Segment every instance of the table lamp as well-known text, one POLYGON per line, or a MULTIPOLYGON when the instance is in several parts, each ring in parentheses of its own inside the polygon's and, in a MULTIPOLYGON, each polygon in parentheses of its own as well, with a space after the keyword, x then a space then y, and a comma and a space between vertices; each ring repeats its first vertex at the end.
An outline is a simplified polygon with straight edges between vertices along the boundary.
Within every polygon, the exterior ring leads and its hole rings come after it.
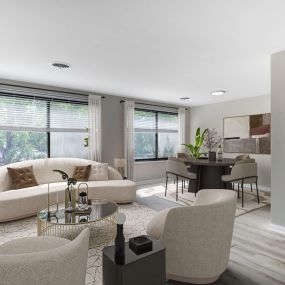
POLYGON ((117 169, 118 171, 122 176, 123 178, 124 176, 124 171, 126 164, 126 159, 122 158, 115 158, 114 161, 114 165, 117 169))

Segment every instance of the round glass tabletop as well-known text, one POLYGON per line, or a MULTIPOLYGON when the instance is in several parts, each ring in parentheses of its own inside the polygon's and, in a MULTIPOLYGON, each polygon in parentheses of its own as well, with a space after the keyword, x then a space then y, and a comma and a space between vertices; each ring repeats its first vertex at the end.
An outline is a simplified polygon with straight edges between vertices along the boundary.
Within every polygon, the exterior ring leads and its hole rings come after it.
POLYGON ((50 207, 50 217, 48 216, 47 209, 41 210, 38 214, 38 218, 44 222, 48 222, 50 224, 66 225, 71 224, 73 225, 87 223, 93 223, 112 216, 118 211, 118 206, 116 203, 106 200, 92 200, 91 205, 89 205, 89 212, 86 211, 65 212, 64 203, 58 204, 58 210, 55 204, 50 207))

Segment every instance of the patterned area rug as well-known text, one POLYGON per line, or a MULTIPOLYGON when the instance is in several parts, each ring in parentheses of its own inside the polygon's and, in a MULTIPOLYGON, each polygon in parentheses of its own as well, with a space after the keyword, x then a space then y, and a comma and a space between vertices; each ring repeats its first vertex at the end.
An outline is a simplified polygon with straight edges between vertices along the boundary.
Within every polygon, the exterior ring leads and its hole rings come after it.
MULTIPOLYGON (((167 195, 165 198, 165 187, 163 183, 158 185, 147 186, 138 190, 137 193, 140 197, 154 196, 171 201, 183 206, 187 206, 191 205, 195 199, 194 193, 190 193, 184 189, 184 194, 182 194, 181 187, 180 183, 179 188, 178 201, 176 201, 176 184, 169 184, 168 187, 167 195)), ((270 193, 266 192, 260 191, 259 192, 260 203, 258 205, 257 201, 256 190, 253 189, 253 192, 250 191, 250 189, 244 189, 244 206, 242 209, 241 196, 241 190, 240 193, 240 199, 238 199, 236 211, 236 217, 247 213, 263 207, 267 205, 271 204, 271 197, 270 193)))
MULTIPOLYGON (((119 207, 119 212, 125 213, 127 218, 124 227, 124 232, 126 240, 132 237, 140 235, 145 234, 145 230, 146 226, 153 216, 157 213, 156 211, 136 203, 132 203, 134 204, 123 205, 119 207)), ((37 221, 35 217, 30 218, 12 222, 0 224, 0 245, 6 242, 17 238, 26 237, 37 236, 37 221)), ((86 285, 102 285, 102 253, 103 245, 102 247, 89 249, 88 255, 88 259, 86 277, 86 285)), ((111 242, 109 245, 113 244, 111 242)))

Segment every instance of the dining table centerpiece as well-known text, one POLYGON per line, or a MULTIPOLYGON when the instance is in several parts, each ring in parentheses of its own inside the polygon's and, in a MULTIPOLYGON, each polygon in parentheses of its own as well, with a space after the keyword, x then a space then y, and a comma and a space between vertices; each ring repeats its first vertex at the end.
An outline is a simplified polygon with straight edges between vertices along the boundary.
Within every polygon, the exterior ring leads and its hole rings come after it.
POLYGON ((216 161, 216 149, 217 149, 221 142, 221 137, 219 136, 217 131, 216 131, 214 127, 213 129, 206 129, 203 145, 208 151, 208 156, 210 161, 216 161))

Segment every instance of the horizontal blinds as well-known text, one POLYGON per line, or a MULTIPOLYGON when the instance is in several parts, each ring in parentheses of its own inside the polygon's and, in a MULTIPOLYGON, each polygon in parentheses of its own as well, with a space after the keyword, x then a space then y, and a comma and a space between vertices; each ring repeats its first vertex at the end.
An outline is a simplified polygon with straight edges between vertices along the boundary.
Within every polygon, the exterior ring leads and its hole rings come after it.
POLYGON ((31 96, 35 97, 39 99, 43 98, 44 99, 63 100, 77 102, 83 102, 88 103, 88 95, 78 94, 76 93, 59 91, 59 92, 49 90, 33 88, 29 88, 17 86, 10 85, 0 84, 0 93, 21 96, 25 97, 26 96, 31 96))
POLYGON ((138 109, 135 109, 135 131, 138 132, 162 132, 167 133, 165 132, 173 133, 178 132, 178 116, 177 114, 161 112, 157 111, 144 110, 140 109, 136 108, 138 109))
POLYGON ((88 125, 88 109, 87 102, 61 100, 58 98, 47 98, 36 96, 29 96, 21 94, 13 95, 0 93, 0 130, 29 131, 35 131, 44 132, 48 131, 53 132, 78 132, 87 131, 88 125))
POLYGON ((135 108, 140 109, 152 111, 163 112, 169 113, 178 114, 178 108, 174 107, 168 107, 164 106, 154 105, 139 103, 135 103, 135 108))

